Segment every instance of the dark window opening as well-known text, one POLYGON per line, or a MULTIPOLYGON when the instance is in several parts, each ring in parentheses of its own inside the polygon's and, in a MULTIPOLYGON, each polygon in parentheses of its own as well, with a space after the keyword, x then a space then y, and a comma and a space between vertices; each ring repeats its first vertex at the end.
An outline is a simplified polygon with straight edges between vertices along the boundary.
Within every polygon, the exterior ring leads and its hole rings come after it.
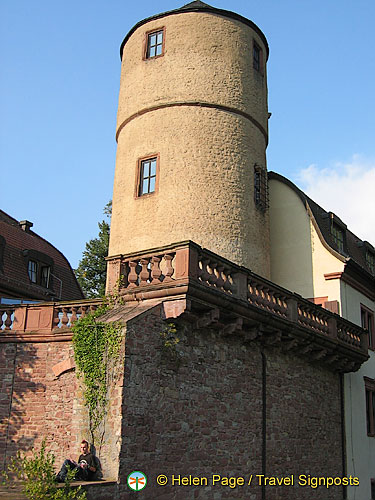
POLYGON ((254 41, 253 44, 253 68, 258 72, 263 75, 263 54, 262 50, 258 44, 254 41))
POLYGON ((366 407, 367 429, 367 434, 372 437, 375 436, 375 380, 370 378, 364 377, 365 382, 366 400, 366 407))
POLYGON ((332 236, 335 243, 339 251, 340 252, 344 252, 344 232, 338 225, 333 222, 332 221, 331 232, 332 236))
POLYGON ((37 262, 30 260, 29 259, 28 266, 28 274, 31 282, 36 283, 37 283, 37 271, 38 269, 37 262))
POLYGON ((254 199, 256 207, 263 212, 265 212, 269 205, 268 193, 267 174, 265 169, 255 164, 254 169, 254 199))
POLYGON ((48 266, 43 266, 41 269, 41 286, 47 288, 49 287, 50 273, 50 267, 48 266))
POLYGON ((374 315, 373 311, 369 310, 365 306, 361 305, 361 322, 362 328, 363 328, 368 331, 368 335, 369 347, 373 349, 375 349, 375 340, 374 315))
POLYGON ((366 263, 368 268, 372 274, 375 274, 375 254, 372 252, 367 250, 366 253, 366 263))
POLYGON ((148 34, 147 37, 147 47, 146 58, 151 58, 159 56, 163 54, 163 47, 164 31, 163 29, 148 34))

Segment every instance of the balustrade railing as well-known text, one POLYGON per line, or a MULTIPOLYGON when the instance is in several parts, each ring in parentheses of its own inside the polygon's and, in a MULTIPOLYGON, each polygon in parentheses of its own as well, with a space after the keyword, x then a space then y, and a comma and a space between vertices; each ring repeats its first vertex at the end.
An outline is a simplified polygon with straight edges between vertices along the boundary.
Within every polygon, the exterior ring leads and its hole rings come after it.
POLYGON ((40 332, 44 333, 61 330, 68 328, 69 329, 78 318, 96 310, 102 301, 98 299, 91 301, 63 302, 54 303, 48 302, 44 303, 0 306, 0 332, 6 333, 15 332, 40 332))
POLYGON ((329 335, 329 323, 330 315, 326 313, 324 309, 309 302, 300 299, 297 303, 298 311, 298 323, 302 326, 313 330, 317 332, 329 335))
POLYGON ((125 259, 121 262, 122 271, 121 278, 121 286, 122 290, 126 290, 140 286, 144 286, 148 284, 154 284, 166 283, 172 280, 171 276, 174 274, 173 260, 175 256, 175 252, 168 253, 160 253, 156 255, 136 257, 125 259))
POLYGON ((269 283, 261 280, 259 278, 249 274, 248 277, 248 282, 247 299, 249 303, 284 318, 288 318, 288 309, 287 296, 284 291, 275 286, 271 287, 269 283))
POLYGON ((191 242, 184 242, 173 246, 142 254, 117 257, 118 276, 121 276, 120 294, 126 294, 138 289, 146 289, 152 285, 161 283, 167 287, 172 287, 183 278, 188 282, 195 282, 206 288, 219 291, 234 298, 246 301, 249 305, 261 309, 286 320, 292 321, 301 327, 313 332, 339 339, 348 344, 365 349, 364 333, 362 329, 315 304, 255 274, 250 271, 227 260, 191 242))
POLYGON ((212 256, 207 252, 200 252, 198 256, 198 264, 197 277, 200 283, 228 294, 233 295, 236 291, 235 289, 233 273, 233 267, 225 263, 216 256, 212 256))
MULTIPOLYGON (((126 300, 138 300, 182 293, 186 293, 190 285, 203 291, 214 290, 231 299, 237 299, 241 305, 264 311, 274 316, 293 323, 312 332, 335 338, 351 346, 367 350, 367 337, 362 329, 338 316, 279 286, 191 242, 184 242, 175 245, 137 254, 122 255, 109 259, 108 274, 109 294, 116 292, 126 300)), ((54 332, 69 329, 78 318, 96 309, 102 301, 97 300, 85 301, 28 304, 17 306, 0 306, 0 332, 54 332)))
POLYGON ((344 342, 359 348, 360 347, 364 347, 367 351, 367 345, 368 341, 367 334, 365 337, 362 332, 363 332, 361 328, 347 321, 342 318, 337 318, 337 337, 344 342))

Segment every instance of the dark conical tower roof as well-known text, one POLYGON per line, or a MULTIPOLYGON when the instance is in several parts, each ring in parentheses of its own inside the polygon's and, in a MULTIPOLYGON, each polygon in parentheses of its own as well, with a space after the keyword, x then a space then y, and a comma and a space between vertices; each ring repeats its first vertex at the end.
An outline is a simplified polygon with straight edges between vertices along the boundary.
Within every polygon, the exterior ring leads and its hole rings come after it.
POLYGON ((219 9, 203 2, 199 0, 195 0, 177 9, 154 15, 139 22, 128 32, 121 45, 120 50, 120 56, 122 60, 123 48, 127 41, 134 31, 147 22, 168 16, 180 14, 188 12, 204 12, 233 19, 243 23, 251 27, 255 31, 256 31, 263 41, 266 48, 268 59, 268 51, 269 53, 268 44, 266 38, 262 31, 250 20, 236 13, 222 9, 219 9))
POLYGON ((199 8, 206 7, 211 8, 213 7, 199 0, 195 0, 197 1, 193 1, 181 7, 179 10, 181 10, 193 8, 199 8))

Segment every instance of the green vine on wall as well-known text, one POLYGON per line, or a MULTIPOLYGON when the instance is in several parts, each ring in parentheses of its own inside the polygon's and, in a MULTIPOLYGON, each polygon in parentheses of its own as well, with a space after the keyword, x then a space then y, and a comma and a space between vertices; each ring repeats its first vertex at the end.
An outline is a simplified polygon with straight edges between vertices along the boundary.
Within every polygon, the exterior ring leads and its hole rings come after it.
POLYGON ((181 339, 177 335, 177 327, 175 323, 169 321, 165 326, 161 332, 160 332, 162 356, 164 361, 168 361, 173 363, 178 370, 181 362, 181 356, 177 349, 177 346, 181 339))
POLYGON ((72 327, 74 355, 77 369, 77 376, 82 379, 84 386, 84 401, 88 410, 90 434, 95 443, 95 432, 103 421, 106 415, 108 403, 108 391, 120 353, 123 327, 119 322, 102 322, 97 319, 108 311, 108 305, 103 305, 93 312, 79 319, 72 327))

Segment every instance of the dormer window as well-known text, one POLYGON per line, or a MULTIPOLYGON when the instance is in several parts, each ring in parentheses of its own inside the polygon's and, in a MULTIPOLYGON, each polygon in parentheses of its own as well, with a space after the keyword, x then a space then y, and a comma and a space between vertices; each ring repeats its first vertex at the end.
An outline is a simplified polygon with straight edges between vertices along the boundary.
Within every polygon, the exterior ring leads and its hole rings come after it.
POLYGON ((164 52, 164 28, 158 30, 147 33, 146 44, 146 50, 145 59, 149 59, 157 57, 162 56, 164 52))
POLYGON ((33 283, 37 283, 37 277, 38 267, 37 262, 33 261, 34 260, 29 260, 28 265, 28 274, 31 282, 33 283))
POLYGON ((344 233, 343 229, 333 222, 332 224, 331 231, 332 236, 334 241, 340 253, 344 252, 344 233))
POLYGON ((333 212, 329 212, 324 215, 329 218, 329 228, 331 236, 331 239, 335 246, 337 251, 343 254, 346 252, 346 236, 347 226, 342 222, 340 218, 336 216, 333 212))
POLYGON ((44 288, 50 288, 51 284, 51 278, 53 266, 53 259, 49 256, 39 251, 31 249, 27 250, 27 249, 23 251, 28 276, 31 283, 38 285, 44 288))
POLYGON ((369 250, 367 250, 366 253, 366 264, 371 274, 375 274, 375 253, 369 250))
POLYGON ((41 286, 47 288, 49 287, 50 273, 50 267, 48 266, 43 266, 41 269, 41 286))

